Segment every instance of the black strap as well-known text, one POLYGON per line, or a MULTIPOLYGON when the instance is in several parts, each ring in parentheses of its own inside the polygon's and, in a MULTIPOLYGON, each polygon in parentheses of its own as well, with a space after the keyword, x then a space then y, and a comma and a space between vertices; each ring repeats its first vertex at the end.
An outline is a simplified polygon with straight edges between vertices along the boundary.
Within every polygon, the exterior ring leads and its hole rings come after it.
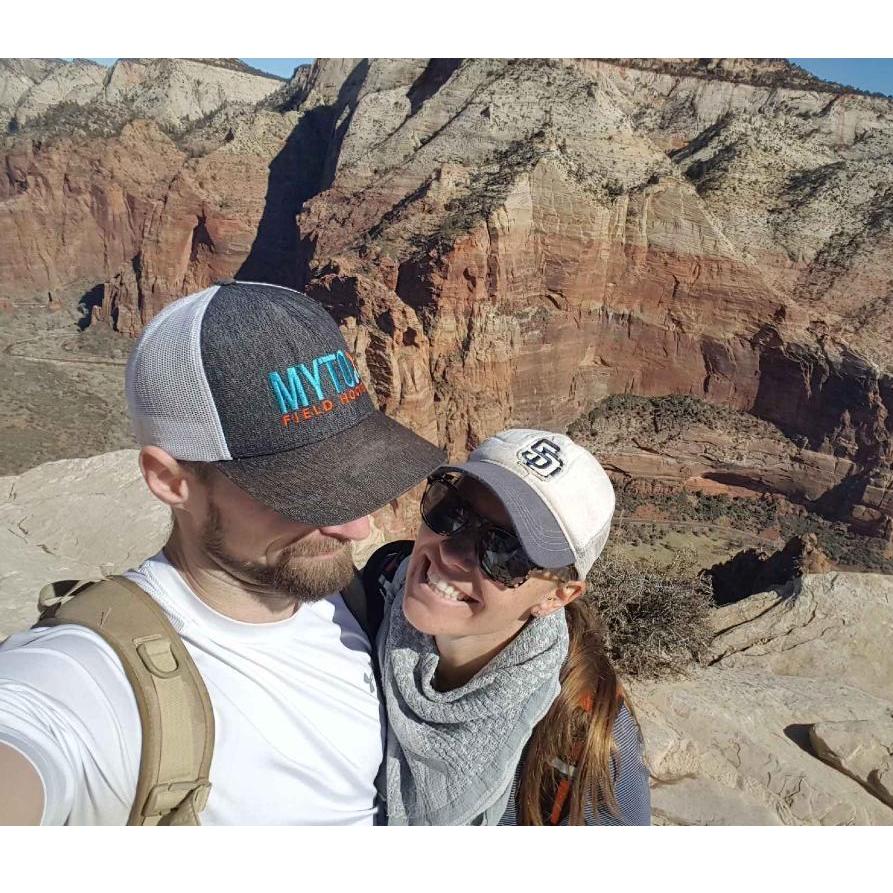
POLYGON ((384 610, 384 592, 382 584, 383 575, 390 582, 400 563, 412 551, 413 541, 403 540, 386 544, 371 555, 361 572, 354 573, 353 580, 340 592, 345 604, 366 634, 370 641, 373 667, 375 678, 380 690, 381 686, 376 643, 377 634, 382 622, 384 610))
POLYGON ((341 592, 345 604, 366 634, 374 650, 376 635, 382 619, 383 608, 376 604, 374 594, 370 595, 366 590, 362 579, 359 573, 355 572, 353 578, 341 592))
POLYGON ((364 566, 362 572, 356 572, 351 582, 340 592, 346 605, 367 635, 374 648, 377 633, 383 619, 384 597, 381 580, 383 574, 390 581, 399 565, 412 551, 413 540, 401 540, 384 544, 371 555, 364 566))
POLYGON ((380 611, 383 612, 384 602, 384 581, 392 581, 399 566, 412 552, 414 541, 410 540, 398 540, 383 545, 370 556, 362 571, 362 581, 369 598, 377 604, 380 611))

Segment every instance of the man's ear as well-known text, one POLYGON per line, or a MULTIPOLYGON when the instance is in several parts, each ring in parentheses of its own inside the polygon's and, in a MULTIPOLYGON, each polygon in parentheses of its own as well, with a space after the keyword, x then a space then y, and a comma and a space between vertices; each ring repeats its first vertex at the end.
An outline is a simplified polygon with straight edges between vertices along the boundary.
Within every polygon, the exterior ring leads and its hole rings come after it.
POLYGON ((188 508, 190 495, 194 495, 197 484, 195 476, 164 450, 155 446, 145 446, 140 450, 139 463, 142 474, 147 486, 155 497, 175 511, 188 508))
POLYGON ((573 580, 561 584, 553 590, 537 605, 531 610, 535 616, 544 617, 565 606, 585 593, 586 589, 586 581, 573 580))

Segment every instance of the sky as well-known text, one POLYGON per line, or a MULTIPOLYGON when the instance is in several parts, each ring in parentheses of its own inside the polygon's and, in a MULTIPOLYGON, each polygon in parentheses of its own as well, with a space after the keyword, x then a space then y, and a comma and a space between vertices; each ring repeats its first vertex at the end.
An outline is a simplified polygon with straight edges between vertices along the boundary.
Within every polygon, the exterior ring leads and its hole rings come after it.
POLYGON ((893 97, 893 59, 805 59, 796 58, 788 60, 797 64, 823 79, 873 92, 880 92, 893 97))
MULTIPOLYGON (((790 60, 823 79, 873 92, 878 92, 893 96, 893 59, 856 58, 852 59, 809 59, 797 58, 790 60)), ((256 68, 288 79, 298 65, 309 63, 313 59, 279 58, 246 58, 241 60, 256 68)), ((93 60, 108 65, 116 60, 104 58, 93 60)))

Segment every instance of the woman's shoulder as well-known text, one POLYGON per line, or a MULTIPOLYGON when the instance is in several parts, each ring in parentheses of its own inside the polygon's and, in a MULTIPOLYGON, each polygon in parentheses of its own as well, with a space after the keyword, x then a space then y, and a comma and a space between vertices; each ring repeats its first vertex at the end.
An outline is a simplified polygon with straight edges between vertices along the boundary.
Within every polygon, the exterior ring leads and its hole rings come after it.
POLYGON ((644 761, 644 740, 639 726, 632 712, 625 702, 621 703, 613 724, 612 735, 616 748, 613 764, 613 778, 614 792, 620 815, 615 815, 604 809, 600 810, 599 824, 650 825, 650 799, 649 772, 644 761))
POLYGON ((626 752, 641 753, 643 745, 641 730, 626 702, 622 700, 614 720, 612 733, 616 746, 621 753, 626 752))

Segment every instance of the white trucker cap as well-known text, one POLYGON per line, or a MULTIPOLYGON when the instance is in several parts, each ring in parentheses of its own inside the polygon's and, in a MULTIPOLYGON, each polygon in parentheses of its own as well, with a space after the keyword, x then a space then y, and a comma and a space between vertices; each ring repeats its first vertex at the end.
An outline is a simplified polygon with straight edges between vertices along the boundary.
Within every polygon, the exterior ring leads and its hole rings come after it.
POLYGON ((543 568, 558 568, 573 565, 583 580, 607 542, 615 504, 614 488, 602 466, 590 452, 563 434, 527 429, 509 429, 486 439, 462 464, 443 466, 442 470, 460 472, 476 479, 493 491, 503 504, 530 559, 543 568))

